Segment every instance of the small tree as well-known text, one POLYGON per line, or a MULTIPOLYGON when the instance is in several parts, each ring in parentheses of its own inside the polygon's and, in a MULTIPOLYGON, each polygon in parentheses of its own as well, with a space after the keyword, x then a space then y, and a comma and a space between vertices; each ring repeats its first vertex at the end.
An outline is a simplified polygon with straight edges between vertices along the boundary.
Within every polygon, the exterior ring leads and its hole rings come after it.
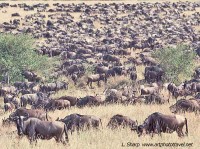
POLYGON ((166 80, 177 84, 192 76, 194 67, 195 67, 194 64, 195 52, 185 45, 178 45, 175 47, 169 47, 155 51, 153 54, 153 58, 154 56, 158 61, 160 65, 163 69, 165 72, 165 78, 166 80))
POLYGON ((1 81, 6 75, 9 78, 10 82, 18 81, 22 81, 24 79, 22 75, 22 72, 24 69, 33 70, 40 73, 45 74, 48 69, 50 69, 51 66, 47 57, 45 56, 38 55, 34 50, 35 41, 31 36, 23 34, 19 35, 7 34, 0 34, 0 77, 1 81))

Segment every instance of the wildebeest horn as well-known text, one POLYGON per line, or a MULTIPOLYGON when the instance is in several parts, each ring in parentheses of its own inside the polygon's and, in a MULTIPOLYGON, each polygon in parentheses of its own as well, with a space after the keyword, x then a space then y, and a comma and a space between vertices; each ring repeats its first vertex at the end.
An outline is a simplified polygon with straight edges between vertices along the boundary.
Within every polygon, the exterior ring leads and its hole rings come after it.
POLYGON ((136 126, 138 126, 138 121, 136 119, 136 126))

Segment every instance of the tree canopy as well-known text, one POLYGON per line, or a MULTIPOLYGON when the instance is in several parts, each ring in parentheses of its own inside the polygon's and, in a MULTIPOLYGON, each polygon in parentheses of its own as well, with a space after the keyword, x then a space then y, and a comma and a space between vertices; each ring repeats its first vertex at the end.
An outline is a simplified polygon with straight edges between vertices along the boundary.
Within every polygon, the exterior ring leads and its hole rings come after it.
POLYGON ((195 65, 195 52, 185 45, 178 45, 175 47, 169 47, 161 49, 158 50, 153 53, 153 57, 155 57, 158 61, 160 65, 163 69, 165 72, 165 78, 166 80, 177 84, 192 76, 195 65))
POLYGON ((38 55, 35 51, 35 40, 30 35, 22 34, 17 35, 9 34, 0 34, 0 79, 2 80, 5 75, 9 75, 10 82, 18 81, 22 81, 24 79, 22 75, 22 71, 26 69, 27 70, 31 70, 45 74, 47 70, 51 67, 48 59, 46 56, 38 55))

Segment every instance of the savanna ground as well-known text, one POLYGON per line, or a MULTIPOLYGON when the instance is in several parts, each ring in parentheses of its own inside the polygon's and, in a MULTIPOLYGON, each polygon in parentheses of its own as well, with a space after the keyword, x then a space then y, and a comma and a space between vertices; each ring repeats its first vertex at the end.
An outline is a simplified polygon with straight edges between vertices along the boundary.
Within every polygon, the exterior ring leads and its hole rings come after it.
MULTIPOLYGON (((48 112, 54 121, 58 117, 62 118, 70 114, 75 113, 94 115, 102 119, 103 128, 99 131, 95 130, 91 130, 82 132, 78 135, 77 133, 69 134, 69 144, 66 146, 56 143, 54 139, 46 141, 42 140, 38 140, 37 146, 31 145, 26 137, 19 139, 16 130, 16 126, 6 127, 0 127, 0 143, 2 149, 14 149, 40 148, 57 149, 61 148, 80 149, 110 149, 127 148, 122 146, 122 143, 126 145, 127 142, 136 143, 140 143, 139 149, 140 148, 191 148, 198 149, 200 146, 200 136, 199 132, 200 128, 200 116, 193 113, 180 114, 185 116, 188 120, 189 133, 188 137, 179 138, 176 133, 168 134, 162 134, 162 137, 155 135, 152 139, 149 135, 138 137, 135 132, 131 132, 130 129, 120 129, 113 131, 106 128, 107 123, 112 116, 116 114, 120 114, 128 116, 134 120, 137 120, 140 125, 143 122, 147 116, 154 112, 159 112, 167 114, 171 114, 169 106, 175 103, 175 99, 170 99, 170 103, 162 105, 148 105, 140 104, 124 106, 120 104, 111 105, 95 107, 85 107, 81 109, 74 107, 68 110, 58 110, 54 112, 48 112), (192 143, 191 147, 186 146, 182 147, 146 147, 142 146, 142 143, 192 143), (11 132, 16 131, 13 133, 11 132)), ((78 97, 82 97, 86 95, 93 95, 98 94, 105 98, 104 94, 102 94, 105 88, 104 83, 99 89, 96 85, 94 89, 84 88, 83 90, 73 86, 73 82, 70 82, 69 90, 65 91, 61 91, 57 93, 54 97, 59 97, 63 95, 69 95, 78 97)), ((14 8, 10 8, 6 9, 7 13, 0 12, 0 23, 10 20, 11 13, 19 12, 22 17, 28 14, 34 12, 25 12, 20 10, 22 9, 14 8)), ((120 81, 131 81, 127 78, 121 77, 117 77, 109 80, 108 85, 112 86, 120 83, 120 81)), ((138 79, 143 79, 144 65, 137 68, 138 75, 138 79)), ((1 99, 0 120, 4 118, 9 116, 9 113, 3 114, 3 101, 1 99)), ((123 1, 126 3, 131 3, 142 2, 139 0, 135 1, 123 1)), ((30 4, 34 3, 38 3, 38 1, 26 1, 26 3, 30 4)), ((97 3, 94 1, 85 1, 83 2, 92 4, 97 3)), ((54 3, 53 1, 45 1, 45 3, 50 3, 50 5, 54 3)), ((12 1, 11 3, 23 3, 23 1, 18 2, 12 1)), ((72 3, 69 1, 62 1, 62 3, 72 3)), ((78 20, 79 13, 74 14, 78 20)), ((102 3, 110 3, 107 1, 102 1, 102 3)), ((166 96, 168 95, 166 91, 163 91, 166 96)), ((81 3, 77 1, 73 3, 81 3)), ((134 148, 132 147, 127 147, 128 148, 134 148)), ((153 0, 152 2, 157 2, 153 0)))

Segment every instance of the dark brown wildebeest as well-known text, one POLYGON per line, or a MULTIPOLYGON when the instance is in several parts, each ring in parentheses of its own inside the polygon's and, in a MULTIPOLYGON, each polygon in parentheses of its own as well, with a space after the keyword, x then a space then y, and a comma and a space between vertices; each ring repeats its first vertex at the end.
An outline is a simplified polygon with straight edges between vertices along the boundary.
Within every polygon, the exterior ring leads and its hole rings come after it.
POLYGON ((88 106, 97 106, 103 103, 102 102, 102 101, 100 97, 96 96, 85 96, 87 97, 80 98, 78 102, 77 103, 78 108, 79 107, 88 106))
POLYGON ((70 102, 70 106, 75 106, 79 100, 79 98, 70 96, 61 96, 63 97, 59 97, 58 99, 67 100, 70 102))
POLYGON ((156 82, 160 81, 159 78, 158 73, 154 71, 147 71, 145 74, 145 80, 148 82, 156 82))
POLYGON ((70 101, 61 99, 57 99, 59 100, 51 100, 52 103, 51 104, 52 107, 51 107, 53 110, 58 109, 58 110, 65 109, 70 107, 70 101))
POLYGON ((79 130, 84 130, 84 128, 88 129, 93 128, 99 129, 99 126, 102 125, 101 119, 96 117, 97 116, 89 115, 83 115, 75 113, 73 114, 71 114, 67 116, 63 119, 58 120, 60 119, 58 118, 57 120, 61 121, 65 123, 67 127, 67 130, 71 130, 71 133, 75 131, 76 129, 79 133, 79 130))
POLYGON ((145 75, 144 73, 145 77, 146 82, 147 81, 152 81, 150 80, 156 81, 157 81, 157 82, 162 80, 162 76, 164 75, 164 71, 162 70, 163 69, 157 66, 149 66, 151 67, 146 67, 145 70, 145 75))
POLYGON ((174 113, 183 112, 185 113, 186 111, 191 112, 195 112, 197 114, 198 111, 200 111, 200 104, 198 100, 192 99, 187 100, 185 99, 181 99, 179 100, 173 105, 169 107, 171 112, 174 113))
POLYGON ((100 86, 100 82, 101 80, 105 82, 107 82, 106 76, 103 74, 95 74, 88 76, 87 86, 88 85, 90 85, 91 89, 92 87, 92 82, 98 82, 98 86, 100 86))
POLYGON ((138 134, 138 136, 140 136, 145 133, 148 134, 152 133, 152 137, 154 133, 159 133, 157 134, 161 135, 161 132, 166 133, 171 133, 175 131, 176 131, 179 137, 185 136, 184 135, 182 130, 185 124, 186 128, 186 135, 188 135, 188 129, 187 120, 185 117, 178 115, 166 115, 156 112, 146 118, 143 124, 136 127, 133 127, 132 130, 136 130, 138 134))
POLYGON ((104 74, 110 69, 108 67, 104 66, 96 66, 95 69, 95 73, 100 74, 104 74))
POLYGON ((67 128, 65 124, 66 123, 56 121, 52 122, 42 121, 40 119, 34 118, 30 118, 23 116, 16 116, 12 119, 16 122, 18 134, 19 136, 26 135, 27 135, 30 140, 30 142, 35 141, 37 141, 38 138, 50 140, 52 138, 56 138, 54 139, 58 142, 62 142, 64 144, 69 141, 68 140, 67 128))
POLYGON ((110 62, 113 62, 120 63, 120 58, 112 55, 106 54, 108 55, 104 55, 103 58, 103 60, 110 62))
POLYGON ((108 128, 114 129, 119 127, 123 127, 123 128, 127 127, 131 128, 135 126, 137 126, 137 121, 134 121, 131 119, 129 117, 118 114, 116 115, 115 115, 111 118, 110 119, 110 120, 107 125, 108 128))
POLYGON ((42 110, 34 109, 18 108, 20 109, 18 109, 14 112, 10 114, 10 118, 17 116, 26 116, 28 113, 29 117, 39 118, 38 119, 45 121, 47 121, 51 119, 47 114, 48 113, 42 110))
POLYGON ((37 76, 38 78, 37 74, 31 71, 26 70, 22 72, 22 75, 27 79, 29 79, 27 80, 33 82, 36 81, 37 76))

